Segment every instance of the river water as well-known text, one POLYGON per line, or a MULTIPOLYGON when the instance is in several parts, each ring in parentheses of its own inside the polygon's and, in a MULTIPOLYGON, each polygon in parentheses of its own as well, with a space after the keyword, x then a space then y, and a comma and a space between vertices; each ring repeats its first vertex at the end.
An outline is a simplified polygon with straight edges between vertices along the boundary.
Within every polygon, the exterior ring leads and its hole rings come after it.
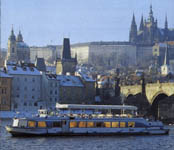
POLYGON ((28 138, 21 137, 13 137, 8 133, 6 131, 4 127, 5 125, 10 124, 10 120, 0 120, 0 150, 174 150, 174 126, 169 126, 170 130, 170 131, 169 135, 159 136, 91 136, 87 137, 87 136, 65 137, 26 137, 28 138))

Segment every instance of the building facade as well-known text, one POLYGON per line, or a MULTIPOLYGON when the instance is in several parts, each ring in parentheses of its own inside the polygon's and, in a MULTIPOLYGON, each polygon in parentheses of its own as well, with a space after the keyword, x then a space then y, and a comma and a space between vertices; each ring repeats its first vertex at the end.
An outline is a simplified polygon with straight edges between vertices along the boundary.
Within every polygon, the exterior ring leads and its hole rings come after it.
POLYGON ((44 108, 45 104, 42 100, 42 90, 41 86, 42 82, 41 81, 42 77, 41 76, 42 74, 35 68, 33 64, 22 64, 18 65, 12 64, 6 64, 5 68, 7 72, 9 75, 13 76, 12 84, 11 101, 11 109, 14 111, 36 111, 39 109, 44 108))
POLYGON ((11 88, 12 80, 12 76, 11 76, 6 73, 2 71, 0 71, 0 111, 10 111, 11 109, 11 88))
POLYGON ((59 103, 59 80, 57 80, 57 75, 53 74, 43 74, 42 79, 43 83, 42 86, 43 86, 42 88, 44 101, 46 102, 46 108, 49 109, 54 109, 56 105, 56 103, 59 103))

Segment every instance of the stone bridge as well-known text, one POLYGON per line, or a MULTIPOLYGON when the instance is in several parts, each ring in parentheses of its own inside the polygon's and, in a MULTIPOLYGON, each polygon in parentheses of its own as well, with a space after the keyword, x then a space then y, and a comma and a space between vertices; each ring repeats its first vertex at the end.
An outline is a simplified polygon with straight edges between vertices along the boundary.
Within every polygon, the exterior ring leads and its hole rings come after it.
MULTIPOLYGON (((158 101, 172 95, 174 95, 174 83, 149 83, 151 84, 146 84, 145 87, 145 94, 147 99, 152 106, 155 101, 158 101)), ((144 86, 140 85, 131 85, 133 86, 129 85, 131 86, 120 86, 121 90, 121 94, 123 94, 126 98, 130 96, 136 95, 142 93, 143 89, 142 87, 144 86)))

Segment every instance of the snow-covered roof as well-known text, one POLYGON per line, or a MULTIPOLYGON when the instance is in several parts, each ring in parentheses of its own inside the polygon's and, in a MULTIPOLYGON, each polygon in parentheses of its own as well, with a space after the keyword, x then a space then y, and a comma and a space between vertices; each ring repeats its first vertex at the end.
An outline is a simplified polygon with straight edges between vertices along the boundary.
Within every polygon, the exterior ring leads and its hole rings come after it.
POLYGON ((79 77, 75 76, 63 75, 57 75, 57 79, 60 81, 60 85, 63 86, 70 86, 75 87, 73 86, 79 87, 83 87, 84 86, 81 81, 79 77))
POLYGON ((34 76, 38 75, 41 75, 41 72, 34 67, 29 67, 25 66, 23 67, 11 65, 7 65, 7 69, 6 67, 8 74, 13 75, 36 75, 34 76))
POLYGON ((11 76, 6 73, 2 71, 0 71, 0 77, 3 78, 1 77, 8 78, 12 78, 12 76, 11 76))
POLYGON ((81 72, 77 72, 83 79, 84 80, 88 82, 95 82, 95 80, 94 80, 86 74, 81 72))

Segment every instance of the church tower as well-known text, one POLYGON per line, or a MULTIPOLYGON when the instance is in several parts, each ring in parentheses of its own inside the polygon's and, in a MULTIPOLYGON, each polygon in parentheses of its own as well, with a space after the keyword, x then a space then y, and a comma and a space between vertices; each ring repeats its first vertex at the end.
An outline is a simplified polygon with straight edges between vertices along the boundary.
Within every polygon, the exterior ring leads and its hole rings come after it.
POLYGON ((7 60, 10 61, 16 62, 17 61, 17 57, 16 42, 16 35, 15 37, 13 29, 12 27, 11 34, 8 39, 8 49, 7 56, 7 60))
POLYGON ((137 27, 134 14, 133 15, 131 26, 129 37, 129 42, 134 43, 136 43, 137 37, 137 27))
POLYGON ((20 30, 19 33, 17 37, 17 40, 15 41, 19 42, 23 42, 23 38, 20 30))
POLYGON ((166 14, 165 21, 164 34, 164 40, 167 41, 168 39, 168 23, 167 16, 166 14))
POLYGON ((56 74, 62 74, 66 75, 68 73, 72 75, 74 75, 76 70, 77 60, 77 56, 74 57, 76 58, 72 58, 71 55, 70 46, 70 42, 69 38, 64 38, 62 52, 62 57, 61 59, 57 59, 56 70, 56 74))

